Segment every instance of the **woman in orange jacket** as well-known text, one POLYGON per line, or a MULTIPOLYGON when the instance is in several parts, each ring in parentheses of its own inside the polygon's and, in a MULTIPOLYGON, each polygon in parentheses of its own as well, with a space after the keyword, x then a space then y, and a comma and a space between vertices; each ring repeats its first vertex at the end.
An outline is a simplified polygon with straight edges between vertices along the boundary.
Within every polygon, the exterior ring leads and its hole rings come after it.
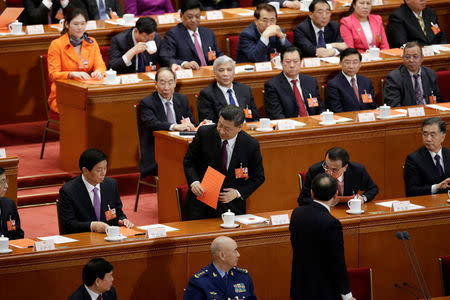
POLYGON ((56 101, 56 86, 55 81, 59 79, 66 79, 70 78, 77 79, 101 79, 106 69, 99 47, 94 38, 89 38, 86 32, 86 27, 88 16, 84 10, 78 9, 73 9, 67 13, 65 17, 64 28, 61 34, 63 35, 57 39, 52 41, 48 51, 48 70, 51 83, 51 91, 48 100, 49 106, 52 111, 59 112, 56 101))

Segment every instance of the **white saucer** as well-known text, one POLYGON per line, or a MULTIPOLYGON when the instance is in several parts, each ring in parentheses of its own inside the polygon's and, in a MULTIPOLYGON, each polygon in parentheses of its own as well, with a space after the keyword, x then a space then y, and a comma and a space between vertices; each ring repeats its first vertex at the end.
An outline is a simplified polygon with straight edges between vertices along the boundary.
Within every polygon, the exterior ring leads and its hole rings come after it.
POLYGON ((356 215, 363 214, 364 212, 364 210, 361 210, 357 212, 355 212, 349 209, 350 210, 346 210, 347 213, 350 214, 356 215))
POLYGON ((227 226, 224 224, 219 225, 223 228, 235 228, 239 227, 239 224, 236 223, 230 226, 227 226))
POLYGON ((258 127, 260 128, 256 128, 256 131, 264 132, 273 131, 273 128, 269 127, 270 128, 265 128, 265 129, 258 127))
POLYGON ((450 203, 450 199, 448 199, 447 202, 450 203))
POLYGON ((17 33, 12 33, 12 32, 9 34, 14 35, 25 35, 26 33, 22 31, 23 32, 17 33))
POLYGON ((328 122, 322 121, 318 124, 323 125, 335 125, 336 123, 336 121, 328 122))
POLYGON ((120 82, 120 77, 116 77, 116 80, 113 82, 106 82, 105 80, 104 84, 107 85, 119 85, 121 81, 120 82))
POLYGON ((10 253, 14 250, 7 248, 9 249, 1 250, 0 249, 0 254, 3 254, 10 253))
POLYGON ((110 241, 119 241, 127 238, 127 237, 123 235, 120 235, 116 237, 105 237, 105 240, 110 241))

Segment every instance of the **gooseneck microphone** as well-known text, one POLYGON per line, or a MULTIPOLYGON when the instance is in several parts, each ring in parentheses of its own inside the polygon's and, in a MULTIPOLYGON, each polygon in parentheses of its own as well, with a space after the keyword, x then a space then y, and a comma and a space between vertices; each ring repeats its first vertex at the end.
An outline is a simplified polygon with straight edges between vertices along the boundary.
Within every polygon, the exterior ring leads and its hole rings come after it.
POLYGON ((419 298, 417 294, 410 290, 406 288, 399 285, 400 284, 395 283, 394 286, 395 287, 407 292, 408 293, 413 296, 414 296, 415 299, 418 300, 419 298))

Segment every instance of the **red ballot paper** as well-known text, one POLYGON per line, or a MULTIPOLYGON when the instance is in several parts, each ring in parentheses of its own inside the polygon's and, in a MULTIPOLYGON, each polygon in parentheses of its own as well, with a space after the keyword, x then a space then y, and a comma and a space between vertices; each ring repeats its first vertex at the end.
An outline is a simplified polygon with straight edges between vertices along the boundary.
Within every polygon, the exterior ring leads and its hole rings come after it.
POLYGON ((120 227, 120 233, 124 236, 133 236, 137 234, 144 233, 141 231, 137 231, 133 229, 125 227, 120 227))
POLYGON ((215 209, 217 208, 217 204, 220 191, 222 184, 226 176, 209 166, 202 180, 201 185, 203 188, 204 192, 202 197, 196 197, 201 201, 211 207, 215 209))
POLYGON ((13 22, 17 19, 24 9, 23 7, 17 8, 19 7, 7 7, 0 16, 0 28, 7 28, 9 24, 13 22))
POLYGON ((97 79, 92 78, 90 79, 86 79, 88 80, 82 79, 75 79, 83 83, 90 85, 99 85, 104 83, 104 79, 97 80, 97 79))

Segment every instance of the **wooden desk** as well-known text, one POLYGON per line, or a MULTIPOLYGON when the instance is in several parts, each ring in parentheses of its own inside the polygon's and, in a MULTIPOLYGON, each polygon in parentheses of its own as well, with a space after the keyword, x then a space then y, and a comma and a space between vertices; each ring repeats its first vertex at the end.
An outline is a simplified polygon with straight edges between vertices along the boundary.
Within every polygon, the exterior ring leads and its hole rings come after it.
POLYGON ((0 167, 4 169, 5 169, 6 176, 8 183, 8 189, 6 194, 5 197, 9 198, 14 200, 17 206, 17 180, 18 168, 19 158, 17 157, 7 157, 5 158, 0 158, 0 167))
MULTIPOLYGON (((238 229, 227 230, 219 228, 220 220, 210 219, 197 221, 170 223, 166 224, 181 230, 168 233, 168 237, 151 240, 132 238, 121 242, 109 243, 104 241, 104 234, 88 233, 67 235, 80 241, 61 245, 56 251, 35 253, 28 249, 15 249, 12 254, 0 255, 0 299, 38 299, 45 295, 46 299, 65 299, 81 284, 81 268, 93 257, 103 257, 113 264, 116 290, 120 299, 150 299, 174 299, 182 299, 182 293, 191 275, 210 262, 209 244, 218 235, 229 235, 238 242, 240 255, 239 266, 248 269, 254 282, 256 295, 261 299, 288 299, 290 284, 292 253, 288 225, 276 226, 261 225, 252 227, 243 225, 238 229)), ((414 247, 433 296, 440 296, 442 292, 437 257, 450 253, 450 239, 442 238, 450 228, 450 206, 447 202, 447 194, 413 198, 412 203, 426 206, 426 209, 400 213, 390 213, 388 208, 369 203, 364 206, 366 213, 361 216, 350 216, 345 213, 346 206, 333 207, 332 212, 343 224, 346 262, 349 268, 362 267, 371 267, 373 271, 374 299, 409 299, 409 295, 397 289, 393 285, 404 281, 415 285, 415 278, 402 244, 395 236, 396 231, 408 230, 414 247)), ((258 214, 265 217, 289 211, 258 214)))
MULTIPOLYGON (((7 88, 3 90, 3 98, 8 99, 15 99, 2 106, 2 116, 0 124, 45 120, 45 113, 43 101, 43 93, 40 73, 39 56, 46 53, 52 40, 59 37, 58 30, 45 26, 45 34, 26 36, 0 36, 0 79, 7 88)), ((232 15, 224 11, 224 20, 217 20, 213 21, 203 20, 202 25, 215 31, 219 47, 225 54, 226 51, 226 36, 231 35, 237 35, 253 21, 253 16, 244 17, 232 15)), ((101 21, 97 22, 98 29, 89 31, 90 35, 96 38, 100 46, 109 45, 112 37, 126 28, 124 27, 108 24, 101 21)), ((308 13, 296 10, 282 9, 283 13, 278 16, 278 24, 288 31, 292 31, 294 27, 305 19, 308 13)), ((450 2, 446 0, 428 0, 427 5, 437 10, 441 26, 446 33, 450 35, 450 2)), ((388 16, 404 1, 398 0, 384 0, 384 4, 372 7, 372 13, 381 15, 386 23, 388 16)), ((334 9, 332 17, 336 22, 347 13, 348 7, 334 9)), ((158 25, 158 31, 163 36, 174 24, 158 25)))

